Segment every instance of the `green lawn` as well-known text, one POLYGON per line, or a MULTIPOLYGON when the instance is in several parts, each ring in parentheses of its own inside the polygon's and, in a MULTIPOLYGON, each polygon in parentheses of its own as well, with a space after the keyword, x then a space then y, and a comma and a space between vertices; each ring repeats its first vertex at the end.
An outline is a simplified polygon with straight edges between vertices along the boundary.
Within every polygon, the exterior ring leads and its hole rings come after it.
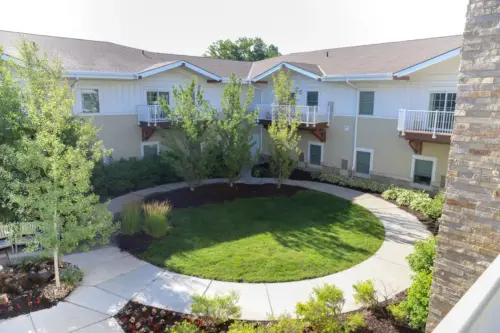
POLYGON ((224 281, 265 282, 292 281, 323 276, 344 270, 357 264, 368 258, 378 250, 384 240, 384 229, 382 223, 364 208, 343 199, 315 191, 303 190, 291 197, 282 197, 247 199, 242 199, 219 205, 207 205, 195 208, 173 210, 170 220, 172 227, 167 237, 154 242, 143 255, 143 259, 157 265, 179 273, 224 281))

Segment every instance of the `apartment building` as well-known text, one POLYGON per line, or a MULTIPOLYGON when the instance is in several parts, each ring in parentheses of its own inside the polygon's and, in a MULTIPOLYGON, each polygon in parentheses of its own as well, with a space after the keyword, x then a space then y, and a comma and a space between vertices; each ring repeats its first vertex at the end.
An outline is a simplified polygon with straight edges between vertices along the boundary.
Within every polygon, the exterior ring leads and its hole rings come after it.
POLYGON ((290 54, 257 62, 232 61, 182 55, 156 53, 105 42, 16 33, 0 31, 0 41, 6 56, 16 57, 15 44, 23 38, 37 43, 43 51, 60 59, 75 93, 74 115, 91 118, 101 128, 100 136, 106 147, 112 149, 114 159, 145 156, 158 153, 161 148, 161 139, 157 129, 170 127, 165 115, 158 104, 160 97, 173 105, 172 87, 183 84, 194 76, 205 93, 205 97, 216 109, 221 107, 221 94, 231 74, 238 76, 246 88, 250 85, 255 86, 255 95, 250 107, 259 109, 259 119, 254 134, 255 154, 268 152, 269 140, 266 128, 277 108, 284 108, 292 113, 299 112, 301 117, 300 166, 309 169, 322 169, 427 189, 444 186, 454 114, 462 36, 453 36, 322 50, 290 54), (275 105, 272 75, 282 68, 288 69, 294 82, 297 105, 293 107, 275 105))

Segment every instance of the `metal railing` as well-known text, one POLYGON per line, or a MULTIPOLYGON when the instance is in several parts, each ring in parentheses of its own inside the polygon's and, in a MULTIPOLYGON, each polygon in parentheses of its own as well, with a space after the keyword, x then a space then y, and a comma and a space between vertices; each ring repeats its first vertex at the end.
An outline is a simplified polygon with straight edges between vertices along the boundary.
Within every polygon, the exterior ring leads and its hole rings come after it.
POLYGON ((326 110, 327 111, 322 110, 317 106, 311 106, 299 105, 295 106, 291 105, 263 104, 258 105, 259 111, 258 119, 271 121, 276 120, 280 113, 286 114, 290 119, 298 115, 300 118, 300 122, 308 126, 314 126, 320 123, 327 123, 329 126, 330 118, 330 109, 326 110))
POLYGON ((167 113, 161 107, 161 105, 153 105, 138 105, 137 108, 138 119, 139 123, 142 122, 147 122, 148 126, 152 124, 156 127, 157 123, 163 123, 168 121, 167 117, 167 113))
POLYGON ((436 134, 451 134, 453 129, 454 117, 454 111, 440 111, 418 110, 399 109, 398 124, 397 130, 404 136, 406 132, 418 132, 431 133, 433 138, 436 138, 436 134))

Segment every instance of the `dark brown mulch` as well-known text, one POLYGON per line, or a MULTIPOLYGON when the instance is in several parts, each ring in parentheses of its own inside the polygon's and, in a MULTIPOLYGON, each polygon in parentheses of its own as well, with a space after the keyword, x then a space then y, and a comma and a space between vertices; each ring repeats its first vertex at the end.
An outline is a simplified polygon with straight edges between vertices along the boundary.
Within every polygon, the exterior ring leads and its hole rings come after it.
MULTIPOLYGON (((215 325, 205 320, 200 319, 195 316, 157 308, 130 301, 115 317, 123 330, 128 333, 153 332, 163 332, 168 328, 172 327, 176 322, 188 321, 199 327, 201 331, 208 333, 226 332, 228 328, 234 321, 229 321, 219 325, 215 325)), ((366 323, 366 327, 358 329, 353 333, 417 333, 420 331, 395 323, 390 314, 385 308, 389 305, 403 301, 406 296, 406 292, 401 292, 389 300, 379 304, 379 308, 372 310, 364 309, 347 313, 344 316, 358 312, 362 314, 366 323)), ((304 330, 304 333, 317 333, 310 328, 304 330)), ((264 325, 270 322, 260 322, 264 325)), ((258 322, 251 321, 257 325, 258 322)))
MULTIPOLYGON (((6 294, 8 301, 3 305, 3 297, 0 301, 0 320, 14 317, 36 311, 49 308, 53 306, 68 295, 72 288, 70 286, 61 284, 61 290, 55 289, 54 272, 53 260, 48 259, 26 259, 23 264, 18 264, 7 266, 0 273, 0 295, 6 294), (54 290, 59 292, 54 295, 54 290)), ((60 262, 59 264, 60 272, 68 268, 77 268, 73 265, 68 263, 60 262)))
POLYGON ((122 251, 126 251, 130 253, 139 254, 145 252, 149 247, 151 243, 154 239, 153 237, 148 235, 142 232, 136 234, 130 235, 123 234, 121 233, 116 236, 116 244, 122 251))
POLYGON ((232 201, 237 199, 246 198, 271 197, 282 196, 292 196, 304 188, 293 186, 283 185, 278 189, 275 184, 252 185, 250 184, 236 184, 232 187, 225 183, 219 183, 215 184, 211 184, 198 187, 193 191, 188 188, 183 188, 167 192, 154 194, 145 198, 145 202, 164 201, 168 201, 172 204, 174 208, 181 208, 196 207, 207 204, 218 204, 232 201))

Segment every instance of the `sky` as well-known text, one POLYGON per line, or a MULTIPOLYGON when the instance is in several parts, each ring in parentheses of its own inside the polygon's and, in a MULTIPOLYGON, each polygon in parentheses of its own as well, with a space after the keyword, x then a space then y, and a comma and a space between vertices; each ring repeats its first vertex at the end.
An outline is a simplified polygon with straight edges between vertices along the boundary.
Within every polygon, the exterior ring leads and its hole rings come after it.
POLYGON ((459 34, 463 33, 468 0, 260 0, 100 0, 3 0, 0 30, 108 41, 150 51, 194 55, 202 55, 212 42, 219 39, 235 39, 239 37, 262 37, 265 42, 277 45, 282 54, 303 51, 459 34))

